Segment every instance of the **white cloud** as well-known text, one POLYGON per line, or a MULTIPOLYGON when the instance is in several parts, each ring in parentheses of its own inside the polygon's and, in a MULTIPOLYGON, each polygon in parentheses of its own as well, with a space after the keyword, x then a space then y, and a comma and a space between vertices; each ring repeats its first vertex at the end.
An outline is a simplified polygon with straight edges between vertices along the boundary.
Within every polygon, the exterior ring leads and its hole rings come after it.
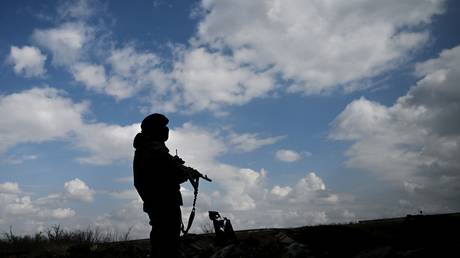
POLYGON ((226 106, 243 105, 255 99, 275 94, 284 85, 288 85, 288 92, 321 93, 341 87, 350 90, 366 87, 363 82, 403 62, 430 37, 426 28, 434 15, 442 13, 444 0, 405 1, 404 3, 394 0, 385 3, 360 1, 351 2, 335 1, 328 2, 320 1, 242 1, 228 1, 201 1, 202 19, 199 23, 197 33, 190 41, 190 47, 173 47, 173 60, 165 60, 151 52, 138 50, 130 45, 120 48, 114 48, 117 44, 102 27, 90 26, 86 18, 93 15, 96 7, 85 1, 61 5, 58 13, 77 19, 49 29, 35 30, 32 37, 34 41, 52 52, 53 65, 63 65, 73 74, 75 79, 88 89, 114 97, 118 100, 132 97, 149 90, 151 110, 188 113, 210 110, 216 114, 223 114, 226 106), (101 61, 95 63, 91 56, 98 56, 101 61), (98 44, 111 47, 101 48, 98 44))
POLYGON ((38 209, 31 203, 31 197, 22 194, 17 183, 5 182, 7 183, 0 184, 3 188, 0 192, 0 213, 4 219, 12 215, 18 215, 16 216, 26 215, 34 212, 38 209))
POLYGON ((140 52, 130 46, 122 48, 116 48, 109 51, 108 56, 106 60, 100 64, 91 64, 81 61, 71 65, 69 67, 76 81, 81 82, 87 89, 112 96, 118 99, 123 99, 131 97, 143 88, 149 85, 157 85, 156 78, 159 76, 165 76, 165 74, 156 70, 159 63, 159 58, 154 54, 147 52, 140 52))
POLYGON ((69 198, 71 198, 79 200, 86 202, 91 202, 95 199, 94 198, 95 191, 89 188, 87 184, 83 181, 77 178, 74 179, 66 182, 65 181, 64 186, 65 192, 69 198))
MULTIPOLYGON (((250 169, 240 168, 219 164, 221 169, 218 174, 212 174, 213 184, 218 184, 221 191, 209 191, 203 182, 198 198, 196 219, 191 232, 200 232, 199 225, 209 224, 207 210, 217 210, 224 216, 230 218, 235 229, 273 227, 291 227, 333 222, 343 222, 352 220, 356 216, 346 209, 349 204, 327 189, 323 181, 314 173, 309 173, 292 186, 275 186, 270 190, 266 184, 266 172, 262 171, 258 172, 250 169)), ((142 206, 138 196, 131 190, 110 193, 115 197, 123 199, 125 204, 109 213, 99 216, 95 224, 104 229, 116 229, 121 232, 126 232, 130 227, 134 227, 135 235, 140 238, 148 235, 146 215, 142 213, 142 206)), ((182 191, 185 204, 182 208, 183 220, 186 220, 191 208, 193 196, 191 191, 186 189, 191 187, 186 184, 182 191)))
POLYGON ((54 27, 46 29, 35 29, 31 38, 40 46, 50 51, 52 55, 52 63, 68 70, 77 82, 82 83, 87 89, 113 96, 118 100, 131 97, 147 84, 151 84, 150 74, 154 72, 155 65, 159 63, 158 58, 153 53, 135 51, 134 47, 114 48, 115 43, 108 36, 103 26, 90 24, 86 19, 92 16, 97 12, 105 8, 104 6, 95 2, 82 0, 74 2, 64 2, 58 6, 58 14, 65 22, 54 27), (94 60, 103 60, 98 63, 94 60))
POLYGON ((15 198, 14 201, 13 201, 9 203, 5 206, 5 210, 8 215, 18 216, 27 215, 37 212, 37 208, 32 204, 31 199, 28 195, 23 197, 15 198))
POLYGON ((178 151, 178 155, 185 160, 192 166, 198 166, 202 165, 202 169, 206 165, 212 163, 214 158, 226 152, 227 148, 224 142, 219 138, 217 134, 206 129, 189 123, 185 123, 181 127, 175 128, 171 130, 169 139, 166 143, 171 153, 175 153, 176 148, 178 151))
POLYGON ((59 205, 65 203, 67 199, 66 195, 62 193, 51 193, 46 196, 37 198, 35 201, 36 204, 39 205, 47 206, 52 205, 59 205))
POLYGON ((94 4, 97 1, 83 0, 77 0, 79 1, 74 1, 62 2, 57 8, 57 12, 59 17, 66 20, 70 18, 74 18, 81 19, 89 18, 91 16, 95 13, 95 9, 94 4))
POLYGON ((73 209, 67 208, 57 208, 55 209, 49 210, 45 210, 39 213, 39 215, 45 217, 55 219, 59 219, 59 220, 71 218, 75 216, 76 214, 76 213, 73 209))
POLYGON ((140 197, 137 192, 133 187, 132 189, 126 190, 120 190, 108 192, 110 193, 108 194, 117 199, 128 200, 141 200, 140 197))
POLYGON ((22 192, 21 191, 18 184, 16 183, 8 182, 4 182, 6 183, 0 183, 0 193, 14 194, 18 194, 22 192))
POLYGON ((137 200, 133 200, 135 201, 126 202, 112 211, 102 214, 96 217, 95 221, 93 221, 93 225, 98 228, 103 232, 118 232, 123 234, 129 231, 130 233, 130 238, 135 239, 139 239, 148 237, 150 229, 148 222, 149 221, 147 216, 142 210, 142 203, 137 200))
MULTIPOLYGON (((179 155, 185 160, 186 164, 196 168, 213 179, 214 190, 210 192, 206 190, 200 190, 200 196, 198 202, 198 212, 203 211, 202 215, 197 215, 197 223, 207 223, 207 215, 204 211, 212 209, 218 210, 233 219, 236 227, 241 228, 271 226, 275 225, 282 226, 297 226, 315 223, 324 223, 329 220, 344 221, 349 218, 343 217, 344 211, 343 203, 347 201, 341 199, 338 194, 334 194, 327 189, 325 184, 317 174, 312 172, 292 185, 270 187, 268 173, 263 169, 257 170, 229 165, 218 161, 218 157, 229 151, 229 147, 221 136, 208 130, 189 124, 172 130, 170 140, 166 143, 173 153, 175 148, 179 148, 179 155), (257 222, 250 218, 258 218, 257 222)), ((191 192, 185 191, 183 193, 186 212, 192 200, 191 192)), ((206 189, 208 183, 204 182, 202 186, 206 189)))
POLYGON ((411 193, 415 193, 418 189, 422 189, 424 187, 421 185, 419 185, 415 183, 405 182, 403 182, 404 187, 407 192, 411 193))
MULTIPOLYGON (((222 136, 218 133, 192 124, 185 124, 180 127, 172 129, 170 133, 170 139, 167 144, 173 154, 177 147, 180 156, 186 161, 186 165, 192 166, 209 175, 213 180, 212 184, 203 181, 198 201, 198 212, 193 231, 199 231, 199 224, 208 223, 207 210, 219 210, 223 215, 231 218, 236 228, 279 226, 298 226, 309 224, 325 223, 329 221, 345 221, 350 219, 344 209, 343 202, 339 195, 330 192, 321 178, 315 172, 308 173, 302 178, 290 185, 282 186, 270 186, 268 174, 264 169, 257 170, 229 165, 218 161, 221 155, 228 152, 231 147, 226 144, 227 138, 222 136)), ((103 230, 125 232, 132 227, 132 237, 144 237, 148 235, 148 221, 136 192, 132 189, 106 192, 115 198, 125 200, 112 211, 99 216, 93 223, 103 230)), ((74 179, 64 184, 65 193, 61 195, 50 195, 35 201, 36 205, 46 206, 62 204, 72 199, 88 201, 94 198, 94 192, 82 180, 74 179)), ((46 214, 49 218, 67 218, 78 219, 70 210, 62 209, 53 213, 56 208, 52 208, 40 214, 46 214)), ((184 184, 182 189, 185 205, 183 209, 184 220, 188 214, 193 197, 189 184, 184 184)), ((101 149, 108 149, 112 150, 119 147, 105 146, 96 152, 107 153, 101 149)), ((113 135, 121 135, 120 140, 126 136, 124 129, 113 135)), ((125 155, 132 155, 132 150, 125 150, 125 155)), ((107 138, 102 142, 110 142, 116 140, 107 138)), ((102 138, 98 134, 90 135, 95 138, 102 138)), ((121 127, 113 127, 115 132, 121 127)))
MULTIPOLYGON (((313 172, 309 172, 306 176, 300 179, 295 185, 291 186, 285 186, 283 187, 276 185, 270 190, 270 198, 274 198, 274 200, 279 201, 287 202, 288 206, 289 206, 291 210, 293 206, 307 204, 314 205, 318 203, 336 204, 339 200, 339 198, 337 194, 330 193, 327 189, 325 184, 321 178, 313 172)), ((275 202, 279 205, 285 205, 278 202, 275 202)))
POLYGON ((107 81, 105 73, 105 69, 104 66, 98 65, 93 65, 82 63, 77 63, 73 68, 73 75, 76 81, 84 83, 87 88, 96 90, 101 92, 106 85, 107 81))
MULTIPOLYGON (((150 103, 154 109, 169 112, 178 112, 191 113, 206 110, 210 110, 217 114, 222 114, 222 108, 231 105, 243 105, 255 98, 265 96, 273 90, 275 86, 274 80, 270 74, 264 71, 254 72, 250 68, 241 66, 232 59, 219 53, 212 53, 204 48, 174 48, 174 58, 171 63, 157 58, 151 53, 144 53, 143 56, 151 56, 156 62, 137 68, 133 65, 131 75, 135 70, 137 80, 135 84, 139 88, 148 87, 151 91, 150 103), (165 63, 173 66, 171 71, 163 68, 165 63)), ((114 74, 126 73, 130 69, 114 67, 114 74)))
POLYGON ((113 96, 118 99, 121 99, 131 97, 143 88, 147 86, 156 85, 155 80, 152 76, 152 74, 158 73, 157 67, 160 63, 160 59, 155 54, 148 52, 142 52, 138 51, 133 47, 127 46, 127 47, 116 49, 112 49, 109 56, 106 61, 109 66, 110 64, 111 71, 107 86, 104 89, 107 94, 113 96))
POLYGON ((133 183, 134 179, 133 176, 126 176, 128 177, 123 177, 115 178, 114 181, 120 183, 133 183))
POLYGON ((292 190, 292 188, 288 186, 282 187, 281 187, 277 185, 271 189, 270 193, 276 196, 278 196, 282 198, 286 197, 292 190))
MULTIPOLYGON (((188 165, 196 168, 213 179, 213 186, 210 192, 208 182, 203 182, 198 201, 198 208, 197 223, 208 223, 206 210, 218 210, 227 216, 235 219, 235 226, 239 228, 273 226, 273 224, 281 226, 297 226, 315 223, 323 223, 331 219, 335 221, 344 221, 349 218, 343 217, 344 211, 341 200, 338 195, 329 192, 321 178, 314 173, 310 173, 291 186, 269 186, 267 172, 263 169, 257 170, 229 165, 218 161, 218 157, 229 151, 231 147, 226 142, 226 138, 215 132, 188 123, 180 127, 172 129, 167 145, 172 155, 177 148, 180 156, 188 165), (286 209, 289 215, 281 213, 279 209, 286 209), (261 217, 258 221, 250 220, 255 217, 261 217)), ((104 215, 100 219, 100 225, 119 225, 117 227, 132 225, 128 222, 142 217, 142 213, 133 211, 127 212, 128 207, 124 207, 125 212, 117 211, 104 215)), ((193 196, 189 185, 185 184, 182 191, 185 205, 183 209, 184 217, 189 211, 193 196)), ((138 195, 131 191, 119 191, 111 193, 114 197, 126 199, 138 202, 138 195)), ((140 205, 136 205, 140 211, 140 205)))
POLYGON ((115 76, 110 78, 108 82, 107 87, 105 87, 105 92, 109 95, 114 97, 117 99, 122 99, 127 98, 133 96, 135 92, 139 89, 135 83, 117 76, 115 76))
MULTIPOLYGON (((291 210, 291 216, 277 217, 276 208, 283 194, 276 197, 269 192, 277 192, 267 185, 267 172, 263 169, 257 170, 229 165, 218 161, 218 157, 229 151, 232 146, 227 143, 232 138, 220 135, 219 131, 213 132, 207 129, 187 123, 170 131, 171 140, 167 142, 173 154, 177 147, 181 156, 187 161, 187 165, 195 167, 212 178, 218 191, 210 192, 202 191, 200 195, 202 209, 217 209, 242 219, 236 224, 240 227, 268 226, 274 219, 281 225, 293 225, 297 223, 312 223, 325 220, 335 212, 329 207, 336 207, 337 203, 333 201, 335 195, 329 194, 321 180, 311 175, 300 181, 299 185, 279 187, 285 190, 291 188, 288 197, 294 194, 322 193, 309 195, 320 199, 320 212, 313 211, 313 206, 291 210), (269 215, 259 222, 245 220, 255 215, 261 215, 257 211, 263 210, 263 207, 271 208, 269 215), (310 218, 294 220, 295 214, 310 218), (313 190, 303 192, 304 188, 313 190)), ((88 156, 79 159, 94 164, 107 164, 117 160, 132 159, 133 150, 131 144, 135 134, 139 131, 139 124, 123 126, 98 123, 86 123, 82 118, 83 111, 87 111, 87 104, 76 104, 55 89, 45 88, 31 90, 2 97, 0 106, 6 117, 12 117, 16 119, 3 138, 11 138, 10 134, 26 122, 27 133, 23 134, 31 138, 26 142, 40 142, 60 137, 89 152, 88 156), (11 106, 33 106, 33 111, 22 118, 20 109, 17 116, 8 116, 19 110, 4 108, 11 106), (45 130, 48 134, 41 136, 39 129, 44 126, 50 126, 57 123, 56 130, 45 130), (45 121, 35 117, 51 112, 59 113, 45 116, 45 121), (69 112, 64 115, 58 112, 69 112), (38 122, 32 122, 36 118, 38 122)), ((35 205, 30 197, 16 198, 7 204, 15 214, 27 214, 41 212, 42 216, 56 219, 73 217, 71 210, 55 210, 60 207, 43 208, 65 203, 72 199, 90 202, 94 199, 95 192, 84 182, 77 178, 65 183, 62 197, 53 194, 36 200, 35 205)), ((122 220, 124 216, 143 216, 140 208, 139 211, 124 212, 115 219, 122 220)), ((255 134, 250 137, 256 144, 249 144, 260 146, 260 141, 267 145, 266 139, 261 139, 255 134)), ((133 190, 114 195, 128 199, 134 198, 133 190)), ((15 140, 3 145, 5 149, 23 141, 15 138, 15 140)), ((184 197, 190 206, 192 196, 184 193, 184 197)), ((113 214, 100 219, 113 221, 113 214)), ((127 219, 123 225, 131 225, 127 219)), ((202 221, 207 220, 203 216, 202 221)))
POLYGON ((53 210, 52 211, 52 217, 58 219, 64 219, 74 217, 76 213, 75 211, 69 208, 58 208, 53 210))
POLYGON ((228 145, 225 142, 222 137, 215 133, 200 127, 185 123, 182 127, 173 129, 170 134, 170 139, 167 144, 173 154, 176 148, 179 152, 179 156, 185 160, 187 165, 194 167, 206 174, 215 181, 222 192, 222 200, 218 207, 226 207, 229 209, 242 210, 253 209, 257 202, 254 198, 263 194, 264 190, 261 188, 265 181, 266 173, 263 169, 259 171, 247 168, 241 168, 218 162, 216 158, 229 151, 228 145))
MULTIPOLYGON (((21 142, 40 142, 54 139, 60 137, 82 149, 88 151, 88 155, 79 160, 95 164, 106 164, 119 160, 127 160, 132 158, 133 152, 131 145, 134 136, 139 130, 139 124, 123 126, 98 123, 86 123, 82 118, 83 112, 87 111, 87 104, 76 104, 55 89, 46 88, 31 90, 2 97, 0 106, 6 117, 15 117, 8 131, 2 131, 3 140, 9 138, 14 139, 6 144, 2 142, 5 149, 21 142), (25 115, 21 115, 21 110, 4 108, 11 106, 33 106, 33 110, 25 115), (16 132, 20 132, 19 128, 26 128, 27 132, 22 133, 27 137, 14 138, 16 132), (45 136, 41 135, 41 127, 47 127, 45 136), (47 119, 37 119, 41 115, 47 119), (14 116, 10 115, 19 112, 14 116)), ((239 135, 233 134, 233 138, 220 135, 219 131, 215 132, 190 124, 185 124, 181 127, 172 129, 170 133, 171 139, 167 143, 173 153, 177 147, 181 156, 187 161, 187 165, 194 167, 213 178, 219 193, 211 193, 201 192, 203 208, 212 209, 216 208, 231 214, 238 214, 240 218, 250 217, 259 207, 277 207, 272 201, 277 201, 284 195, 279 193, 278 199, 269 197, 270 189, 267 185, 267 172, 263 169, 257 170, 233 166, 219 162, 218 157, 227 152, 234 146, 241 145, 241 141, 229 145, 230 139, 235 139, 239 135), (216 194, 220 196, 217 200, 216 194)), ((69 218, 75 215, 69 210, 57 210, 53 212, 48 208, 43 212, 44 206, 63 204, 72 199, 90 202, 94 199, 95 192, 84 182, 77 178, 64 183, 64 193, 61 197, 54 195, 38 199, 35 206, 31 199, 26 196, 8 204, 14 214, 25 214, 41 211, 41 215, 53 218, 69 218)), ((294 193, 305 193, 301 191, 302 187, 308 189, 321 184, 315 181, 315 177, 310 176, 301 181, 301 186, 287 186, 279 188, 284 190, 292 188, 288 195, 294 193)), ((259 147, 265 144, 271 144, 275 139, 260 139, 255 133, 248 138, 246 134, 241 134, 251 140, 249 145, 259 147)), ((250 226, 263 226, 270 222, 271 217, 259 223, 250 223, 243 220, 239 222, 241 227, 250 226)), ((330 214, 323 209, 326 213, 310 213, 311 222, 326 219, 323 215, 330 214)), ((135 196, 132 191, 121 192, 115 196, 129 199, 135 196)), ((13 185, 2 185, 2 188, 14 189, 13 185)), ((318 188, 321 193, 327 193, 323 186, 318 188)), ((191 195, 184 194, 185 199, 191 199, 191 195)), ((299 214, 307 216, 304 212, 311 212, 302 210, 299 214)), ((288 221, 278 221, 290 225, 288 221)), ((327 198, 332 198, 330 194, 326 194, 327 198)), ((322 195, 317 198, 326 199, 322 195)), ((331 206, 337 204, 329 202, 331 206)))
POLYGON ((158 65, 160 61, 158 57, 152 53, 146 52, 140 52, 136 51, 133 47, 127 47, 119 49, 113 49, 110 54, 110 56, 107 61, 111 65, 113 73, 123 77, 130 77, 138 75, 143 75, 149 70, 158 65))
POLYGON ((254 133, 245 133, 241 134, 231 133, 230 136, 229 143, 234 146, 235 149, 241 151, 246 152, 250 152, 260 148, 264 146, 273 144, 279 141, 284 138, 283 136, 260 138, 258 134, 254 133))
MULTIPOLYGON (((87 89, 112 96, 118 99, 124 99, 132 96, 148 84, 151 84, 150 74, 154 72, 155 66, 159 63, 158 59, 154 54, 146 52, 138 52, 132 47, 100 49, 99 44, 106 46, 109 42, 104 41, 100 28, 92 26, 81 21, 65 22, 57 27, 46 29, 38 29, 33 32, 32 38, 39 45, 49 50, 52 54, 52 63, 65 68, 71 73, 76 81, 83 84, 87 89), (97 63, 92 62, 95 55, 104 61, 97 63)), ((76 5, 80 6, 85 0, 76 5)))
POLYGON ((294 80, 290 90, 308 93, 319 93, 360 80, 373 77, 409 56, 412 51, 423 44, 429 37, 424 25, 430 23, 433 16, 443 12, 443 0, 431 1, 356 1, 282 1, 278 0, 266 1, 262 0, 252 1, 236 0, 238 1, 201 1, 205 15, 199 25, 194 44, 208 44, 221 53, 231 51, 233 63, 249 65, 262 69, 270 68, 274 72, 280 73, 285 80, 294 80))
POLYGON ((82 127, 82 115, 87 109, 87 103, 74 103, 69 99, 64 97, 62 92, 52 88, 33 88, 29 90, 4 96, 0 96, 0 119, 2 123, 0 130, 0 152, 6 151, 6 149, 19 143, 40 142, 67 137, 70 132, 76 128, 82 127))
POLYGON ((31 46, 25 46, 21 48, 14 46, 12 46, 10 50, 10 55, 9 53, 8 61, 14 65, 14 70, 16 74, 20 75, 24 75, 25 77, 29 77, 40 76, 44 75, 46 71, 44 67, 46 59, 47 59, 46 55, 42 54, 39 48, 31 46))
MULTIPOLYGON (((0 152, 4 152, 15 145, 23 143, 39 143, 58 139, 67 140, 90 154, 86 157, 81 157, 79 161, 95 164, 107 164, 119 160, 131 159, 133 154, 132 141, 135 135, 139 130, 139 124, 123 126, 98 123, 88 123, 83 120, 83 116, 88 110, 88 102, 76 103, 65 96, 65 92, 50 88, 34 88, 29 90, 0 97, 0 117, 2 124, 0 131, 0 152)), ((16 162, 20 161, 16 158, 16 162)))
POLYGON ((232 59, 219 53, 212 53, 203 48, 196 48, 180 52, 180 58, 174 62, 174 70, 171 76, 176 82, 181 91, 182 96, 184 103, 179 103, 195 111, 200 111, 205 109, 218 110, 221 106, 230 105, 239 105, 244 104, 256 97, 262 96, 266 94, 274 88, 274 81, 269 74, 263 72, 257 73, 246 67, 242 67, 232 59))
POLYGON ((97 124, 87 124, 76 132, 75 145, 89 152, 89 156, 80 158, 78 159, 85 163, 98 164, 102 165, 111 163, 118 160, 125 160, 132 159, 134 151, 133 152, 132 142, 137 132, 139 132, 140 128, 139 124, 127 125, 128 126, 110 125, 99 123, 97 124))
POLYGON ((29 161, 38 159, 38 155, 33 155, 8 155, 7 157, 5 154, 3 158, 0 158, 0 163, 3 163, 15 165, 22 164, 26 161, 29 161))
POLYGON ((59 25, 59 27, 48 29, 38 29, 34 30, 32 37, 37 44, 51 51, 52 55, 52 61, 54 65, 70 65, 80 59, 81 57, 84 46, 92 37, 92 33, 91 28, 82 23, 74 22, 70 22, 59 25))
POLYGON ((460 46, 444 51, 437 58, 418 64, 416 70, 421 79, 411 88, 407 94, 399 98, 395 104, 389 107, 362 98, 351 102, 332 124, 331 137, 340 140, 350 140, 356 142, 347 150, 348 166, 372 172, 399 185, 410 193, 414 193, 427 205, 431 204, 439 209, 457 207, 458 199, 453 197, 460 192, 458 185, 460 181, 460 176, 457 172, 460 168, 460 163, 457 159, 460 155, 460 125, 458 117, 460 110, 460 87, 458 87, 460 58, 460 46))
POLYGON ((279 149, 281 150, 276 151, 275 155, 278 160, 285 162, 294 162, 299 160, 300 158, 301 160, 301 155, 297 152, 293 150, 283 149, 279 149))
POLYGON ((62 194, 51 194, 43 198, 34 199, 35 193, 31 193, 23 192, 17 182, 6 182, 0 184, 0 231, 5 232, 12 225, 15 234, 32 234, 36 232, 41 231, 48 226, 55 224, 57 220, 69 219, 77 217, 76 211, 70 208, 58 207, 66 201, 62 194), (59 201, 51 201, 51 199, 57 200, 59 201))
POLYGON ((302 92, 308 94, 325 93, 341 87, 346 91, 359 89, 372 84, 364 82, 404 62, 430 38, 426 25, 431 22, 432 17, 443 12, 444 0, 428 1, 388 1, 384 3, 360 1, 351 2, 335 1, 326 2, 322 1, 243 1, 201 1, 202 20, 199 22, 197 34, 190 40, 191 46, 185 49, 178 47, 174 49, 175 58, 172 62, 173 70, 155 70, 148 76, 152 83, 151 102, 153 109, 171 112, 196 112, 209 109, 219 115, 224 107, 232 105, 243 105, 257 98, 268 96, 279 91, 278 80, 288 87, 288 92, 302 92))
POLYGON ((293 190, 298 191, 302 193, 313 191, 324 190, 327 188, 321 178, 318 177, 315 173, 311 172, 306 176, 307 177, 301 179, 293 190))
MULTIPOLYGON (((89 89, 121 99, 132 97, 144 88, 150 88, 152 98, 151 102, 157 110, 177 111, 182 110, 193 112, 209 109, 218 112, 223 106, 245 104, 254 98, 264 96, 274 88, 274 80, 271 75, 265 72, 255 72, 246 67, 242 67, 232 59, 218 53, 214 54, 202 48, 184 50, 179 48, 175 48, 175 58, 172 63, 173 71, 167 71, 162 67, 166 61, 162 60, 153 53, 139 51, 131 46, 116 48, 106 51, 107 59, 97 64, 92 64, 84 61, 86 56, 82 53, 84 45, 92 38, 93 27, 78 23, 67 23, 52 29, 35 31, 34 37, 39 44, 53 51, 53 63, 66 65, 77 81, 82 83, 89 89), (70 45, 67 38, 74 38, 79 43, 70 45), (63 48, 68 50, 61 52, 63 48)), ((89 45, 87 51, 92 51, 89 45)))

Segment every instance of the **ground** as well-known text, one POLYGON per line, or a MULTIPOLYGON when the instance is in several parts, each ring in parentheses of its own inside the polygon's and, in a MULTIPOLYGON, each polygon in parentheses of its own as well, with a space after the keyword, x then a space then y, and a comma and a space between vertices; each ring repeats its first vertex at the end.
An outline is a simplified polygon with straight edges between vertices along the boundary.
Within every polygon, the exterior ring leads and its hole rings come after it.
MULTIPOLYGON (((203 234, 191 234, 183 238, 183 246, 181 250, 185 257, 202 258, 206 257, 219 258, 241 257, 256 258, 268 257, 272 258, 309 257, 354 257, 358 258, 373 257, 459 257, 459 251, 460 241, 457 236, 460 231, 460 212, 451 214, 406 216, 402 218, 363 221, 347 224, 310 226, 295 228, 246 230, 236 232, 236 240, 218 241, 213 233, 203 234)), ((149 243, 147 239, 101 243, 82 242, 53 243, 53 241, 43 241, 41 245, 34 244, 33 239, 28 242, 22 238, 22 242, 2 240, 0 244, 0 257, 143 257, 147 257, 149 250, 149 243)))

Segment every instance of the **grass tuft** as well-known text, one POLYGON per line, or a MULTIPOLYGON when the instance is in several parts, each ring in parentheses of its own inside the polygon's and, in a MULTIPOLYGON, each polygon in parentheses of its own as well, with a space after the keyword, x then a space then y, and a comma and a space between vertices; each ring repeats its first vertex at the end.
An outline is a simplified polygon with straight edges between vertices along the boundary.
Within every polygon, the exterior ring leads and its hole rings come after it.
POLYGON ((76 246, 86 246, 89 248, 95 248, 98 244, 127 241, 130 240, 131 227, 126 233, 112 232, 103 232, 99 227, 89 227, 84 230, 65 230, 59 225, 54 225, 42 232, 39 232, 34 235, 21 235, 14 233, 12 227, 10 227, 9 231, 2 234, 0 234, 0 257, 22 257, 22 255, 34 253, 53 253, 64 256, 76 246))

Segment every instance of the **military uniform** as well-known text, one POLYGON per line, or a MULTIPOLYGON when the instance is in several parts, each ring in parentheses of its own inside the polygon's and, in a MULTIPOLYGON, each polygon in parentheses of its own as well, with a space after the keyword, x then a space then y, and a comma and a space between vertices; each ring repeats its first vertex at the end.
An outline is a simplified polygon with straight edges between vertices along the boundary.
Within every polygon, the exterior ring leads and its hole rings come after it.
POLYGON ((152 228, 150 235, 150 239, 152 248, 152 255, 155 257, 177 257, 180 243, 180 232, 182 220, 180 207, 183 203, 180 191, 180 184, 186 181, 188 177, 184 166, 175 158, 169 154, 169 151, 164 142, 168 139, 168 130, 166 126, 168 122, 167 118, 159 114, 154 114, 147 117, 143 122, 141 126, 142 132, 137 134, 133 143, 135 150, 133 165, 134 181, 134 185, 144 203, 143 210, 148 214, 152 228))

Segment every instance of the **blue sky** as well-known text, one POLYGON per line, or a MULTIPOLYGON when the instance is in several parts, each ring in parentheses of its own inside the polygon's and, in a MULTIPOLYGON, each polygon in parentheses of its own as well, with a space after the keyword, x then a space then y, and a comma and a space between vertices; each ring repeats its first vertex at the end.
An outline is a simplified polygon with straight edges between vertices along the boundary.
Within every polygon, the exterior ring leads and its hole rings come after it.
MULTIPOLYGON (((275 1, 111 1, 76 1, 17 1, 0 3, 0 195, 0 231, 7 231, 11 224, 17 232, 32 233, 58 223, 70 229, 97 227, 110 231, 125 232, 131 227, 133 237, 147 237, 147 218, 132 184, 132 140, 143 117, 154 112, 165 113, 170 120, 171 135, 167 144, 173 154, 176 148, 186 162, 214 179, 213 183, 202 183, 195 230, 207 222, 207 210, 218 210, 233 221, 236 228, 284 227, 352 221, 362 219, 404 215, 422 210, 428 213, 459 211, 460 127, 458 116, 460 107, 459 67, 460 61, 460 34, 457 27, 460 7, 455 1, 275 1)), ((188 214, 192 198, 189 185, 183 184, 184 216, 188 214)))

